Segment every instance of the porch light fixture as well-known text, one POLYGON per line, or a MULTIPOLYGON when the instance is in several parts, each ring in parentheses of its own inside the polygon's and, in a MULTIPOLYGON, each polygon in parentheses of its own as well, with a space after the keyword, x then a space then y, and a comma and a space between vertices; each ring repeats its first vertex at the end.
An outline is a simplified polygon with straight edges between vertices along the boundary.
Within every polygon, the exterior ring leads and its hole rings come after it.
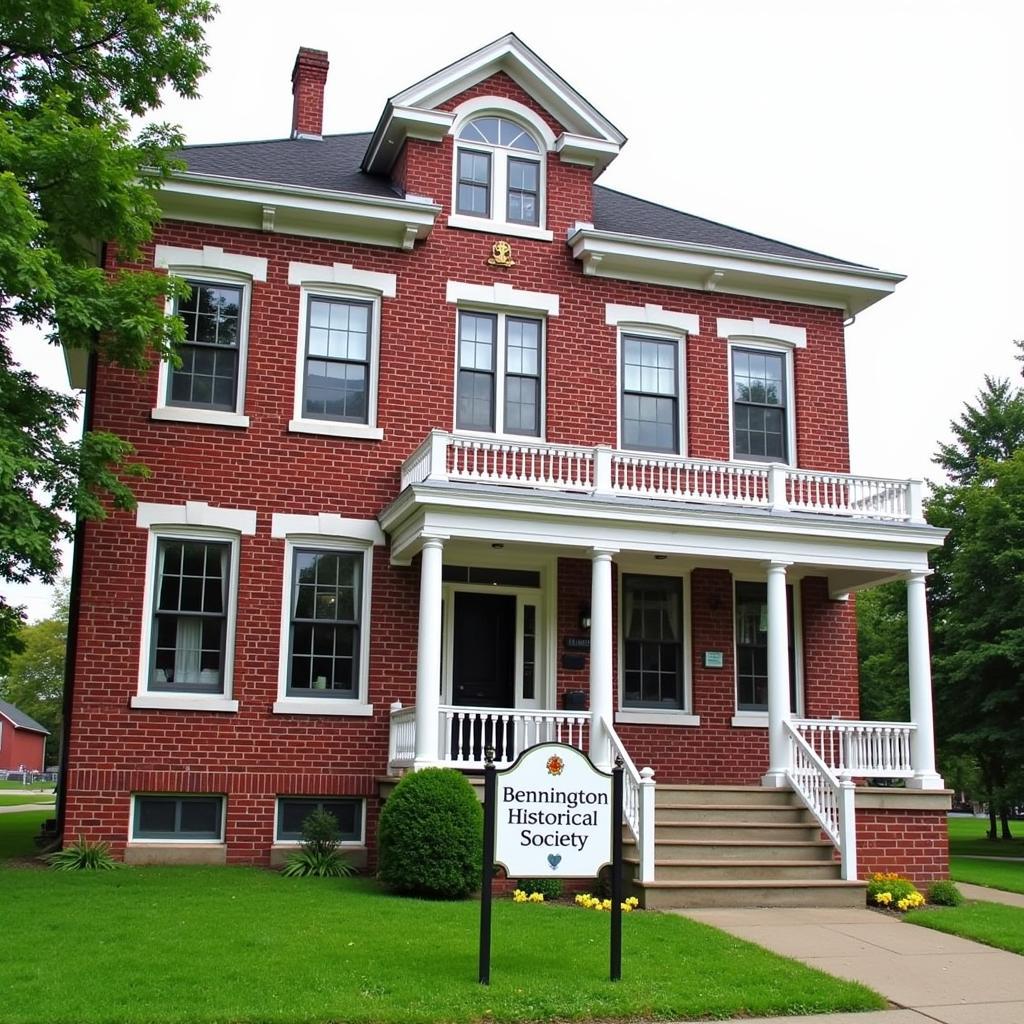
POLYGON ((591 627, 591 609, 589 604, 583 604, 580 608, 580 614, 579 619, 581 630, 589 631, 591 627))

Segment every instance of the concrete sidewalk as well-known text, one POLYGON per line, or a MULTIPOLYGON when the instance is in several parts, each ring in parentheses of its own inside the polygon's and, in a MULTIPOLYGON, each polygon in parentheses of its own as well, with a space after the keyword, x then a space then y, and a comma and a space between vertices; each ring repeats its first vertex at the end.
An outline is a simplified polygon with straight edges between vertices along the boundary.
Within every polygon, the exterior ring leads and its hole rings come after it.
POLYGON ((32 811, 55 808, 55 803, 51 801, 47 803, 25 803, 7 806, 0 806, 0 814, 27 811, 32 811))
POLYGON ((806 1024, 838 1024, 844 1022, 891 1024, 1019 1024, 1024 1021, 1024 957, 910 924, 867 909, 737 909, 677 911, 683 915, 705 923, 836 976, 864 983, 903 1009, 878 1013, 826 1015, 799 1019, 806 1024))
POLYGON ((957 882, 958 887, 966 899, 973 901, 984 901, 998 903, 1015 907, 1024 908, 1024 895, 1007 891, 967 883, 957 882))

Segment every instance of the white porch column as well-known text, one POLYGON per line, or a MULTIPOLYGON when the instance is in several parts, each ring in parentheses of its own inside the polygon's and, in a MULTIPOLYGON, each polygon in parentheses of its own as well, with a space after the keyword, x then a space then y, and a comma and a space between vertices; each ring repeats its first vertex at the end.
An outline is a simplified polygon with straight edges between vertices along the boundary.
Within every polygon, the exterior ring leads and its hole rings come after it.
POLYGON ((590 664, 590 710, 591 714, 590 757, 596 767, 607 772, 611 767, 610 740, 602 723, 602 717, 610 724, 613 720, 613 692, 612 555, 616 552, 606 549, 594 549, 592 557, 591 628, 590 664))
POLYGON ((790 718, 789 640, 786 577, 788 562, 774 561, 767 566, 767 650, 769 746, 769 769, 762 779, 762 786, 780 788, 787 786, 785 773, 789 765, 789 748, 784 729, 784 722, 790 718))
POLYGON ((443 540, 436 538, 427 538, 422 548, 418 634, 415 718, 415 739, 414 770, 436 766, 439 758, 438 736, 439 716, 442 597, 442 566, 443 540))
POLYGON ((929 640, 925 582, 928 572, 915 572, 907 580, 908 651, 910 702, 910 717, 916 728, 911 737, 911 754, 914 776, 907 781, 908 788, 929 789, 944 789, 944 781, 936 772, 929 640))

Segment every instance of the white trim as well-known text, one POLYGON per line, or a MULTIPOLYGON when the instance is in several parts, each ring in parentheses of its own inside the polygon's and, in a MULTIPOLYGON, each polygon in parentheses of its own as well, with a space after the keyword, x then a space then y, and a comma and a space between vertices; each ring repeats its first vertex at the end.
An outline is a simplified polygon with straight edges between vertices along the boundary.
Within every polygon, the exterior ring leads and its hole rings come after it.
POLYGON ((717 336, 727 340, 739 339, 750 341, 768 340, 801 348, 807 347, 806 329, 802 327, 774 323, 767 319, 757 318, 748 320, 717 318, 717 336))
POLYGON ((333 516, 294 516, 286 514, 274 515, 272 528, 273 536, 285 538, 280 617, 277 698, 272 707, 273 714, 294 714, 348 716, 371 716, 374 707, 368 700, 369 678, 373 549, 378 540, 366 520, 348 520, 333 516), (362 558, 359 630, 358 674, 355 698, 327 696, 316 698, 288 694, 292 580, 295 548, 359 554, 362 558), (300 532, 282 534, 273 530, 280 530, 297 521, 305 521, 314 528, 312 533, 300 532), (325 527, 339 532, 323 533, 325 527), (344 532, 350 523, 351 533, 344 532))
POLYGON ((535 292, 515 288, 505 282, 496 282, 491 285, 477 285, 449 279, 446 283, 446 302, 450 303, 511 312, 538 312, 550 317, 559 316, 560 296, 554 293, 535 292))
POLYGON ((700 335, 700 315, 678 311, 665 310, 661 305, 649 304, 642 306, 630 306, 608 303, 605 307, 605 324, 611 326, 618 326, 625 323, 637 325, 641 328, 648 327, 658 327, 691 335, 700 335))
MULTIPOLYGON (((184 279, 190 278, 203 285, 227 285, 241 288, 241 303, 239 311, 238 359, 234 409, 230 411, 170 403, 168 399, 170 380, 170 363, 161 359, 158 370, 156 406, 151 410, 151 420, 196 423, 216 426, 249 427, 249 419, 244 413, 250 342, 249 335, 253 280, 266 281, 266 259, 228 253, 217 247, 206 247, 202 250, 181 249, 168 246, 158 246, 154 265, 167 267, 168 275, 184 279), (173 255, 180 257, 180 261, 160 263, 161 257, 168 258, 173 255)), ((165 305, 165 312, 169 317, 175 313, 175 303, 169 298, 165 305)))
POLYGON ((320 513, 316 515, 305 515, 274 513, 272 517, 271 536, 275 538, 286 538, 290 535, 300 535, 306 537, 321 537, 342 538, 378 546, 386 544, 386 539, 376 520, 347 518, 332 513, 320 513))
POLYGON ((289 263, 288 284, 312 289, 323 284, 345 288, 363 289, 378 293, 385 298, 395 298, 397 289, 397 278, 396 274, 367 271, 354 268, 352 264, 335 263, 331 265, 310 264, 293 261, 289 263))
POLYGON ((210 792, 169 792, 145 790, 140 792, 132 790, 129 795, 129 816, 127 838, 127 845, 171 845, 177 848, 186 847, 206 848, 217 845, 225 845, 227 806, 227 794, 210 792), (208 839, 176 839, 172 837, 151 838, 135 837, 134 832, 135 810, 137 798, 147 796, 175 799, 183 797, 202 797, 220 799, 221 809, 219 817, 220 837, 208 839))
POLYGON ((693 704, 691 579, 691 569, 679 572, 659 572, 637 567, 628 560, 624 561, 618 561, 617 586, 617 601, 618 617, 615 632, 618 639, 616 655, 617 663, 617 693, 614 710, 615 721, 625 724, 657 724, 687 726, 700 726, 700 717, 694 713, 693 704), (657 708, 624 706, 625 642, 625 631, 623 627, 624 601, 624 575, 674 579, 680 583, 682 594, 682 612, 680 626, 682 631, 683 705, 678 708, 661 710, 657 708))
POLYGON ((335 264, 331 267, 292 263, 290 267, 289 283, 300 286, 298 325, 295 366, 294 415, 287 426, 290 432, 370 440, 383 440, 384 433, 377 423, 381 342, 382 296, 395 297, 396 275, 356 270, 349 264, 335 264), (348 300, 370 304, 370 324, 367 409, 367 423, 361 423, 306 417, 303 412, 308 317, 310 301, 317 298, 348 300), (339 280, 308 280, 303 277, 305 272, 336 275, 339 280))
POLYGON ((210 712, 238 712, 239 701, 213 694, 206 696, 200 695, 176 694, 172 692, 159 691, 133 695, 130 700, 130 707, 134 709, 153 710, 180 710, 210 712))
POLYGON ((755 712, 749 711, 741 712, 737 711, 731 719, 731 725, 734 727, 749 728, 759 728, 767 730, 768 726, 768 716, 767 712, 755 712))
POLYGON ((266 258, 227 252, 219 247, 204 245, 202 249, 194 249, 163 245, 156 245, 154 256, 154 267, 178 271, 179 267, 201 270, 227 271, 263 282, 267 281, 267 270, 268 262, 266 258))
POLYGON ((254 535, 256 528, 256 510, 214 507, 204 502, 188 501, 181 505, 170 505, 141 502, 137 505, 136 525, 141 528, 172 526, 198 527, 231 531, 245 535, 254 535))
MULTIPOLYGON (((473 98, 465 101, 453 109, 454 117, 448 132, 458 143, 458 134, 466 123, 480 116, 491 114, 502 116, 508 115, 509 120, 525 122, 523 126, 535 135, 545 151, 552 151, 556 144, 556 136, 544 120, 530 108, 515 100, 495 95, 490 95, 473 98)), ((543 162, 543 152, 536 155, 543 162)), ((491 148, 487 143, 479 143, 484 147, 491 148)))
POLYGON ((446 223, 449 228, 463 229, 507 236, 520 237, 533 240, 552 241, 554 236, 552 231, 540 227, 512 222, 502 221, 462 214, 453 213, 448 216, 446 223))
MULTIPOLYGON (((218 410, 208 410, 195 407, 161 405, 151 410, 150 417, 154 421, 174 422, 246 428, 250 425, 250 418, 246 415, 218 410)), ((166 393, 166 381, 160 392, 166 393)), ((166 361, 160 365, 166 367, 166 361)))
POLYGON ((780 464, 792 467, 798 467, 797 453, 796 406, 794 359, 794 347, 790 343, 751 337, 734 337, 727 341, 728 421, 730 452, 730 461, 764 466, 773 464, 780 464), (749 455, 737 456, 734 449, 735 434, 734 427, 733 358, 735 349, 748 350, 761 350, 783 356, 786 394, 786 459, 781 461, 773 459, 759 459, 749 455))
POLYGON ((652 326, 644 322, 636 324, 623 320, 617 322, 616 345, 616 448, 632 454, 673 457, 686 457, 688 449, 688 414, 687 341, 689 336, 687 331, 660 325, 652 326), (676 345, 677 375, 677 427, 678 451, 674 453, 627 447, 623 442, 622 431, 623 389, 623 340, 625 336, 636 338, 648 338, 658 341, 673 341, 676 345))

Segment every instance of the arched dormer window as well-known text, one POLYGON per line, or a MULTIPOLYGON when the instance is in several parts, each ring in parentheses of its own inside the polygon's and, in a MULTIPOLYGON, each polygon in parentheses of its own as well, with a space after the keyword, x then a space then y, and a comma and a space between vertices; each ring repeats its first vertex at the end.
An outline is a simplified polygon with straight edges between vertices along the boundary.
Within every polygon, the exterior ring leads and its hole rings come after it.
POLYGON ((503 116, 488 114, 467 121, 458 132, 456 151, 456 195, 455 210, 456 214, 512 224, 540 226, 543 202, 542 147, 531 133, 519 123, 503 116))

